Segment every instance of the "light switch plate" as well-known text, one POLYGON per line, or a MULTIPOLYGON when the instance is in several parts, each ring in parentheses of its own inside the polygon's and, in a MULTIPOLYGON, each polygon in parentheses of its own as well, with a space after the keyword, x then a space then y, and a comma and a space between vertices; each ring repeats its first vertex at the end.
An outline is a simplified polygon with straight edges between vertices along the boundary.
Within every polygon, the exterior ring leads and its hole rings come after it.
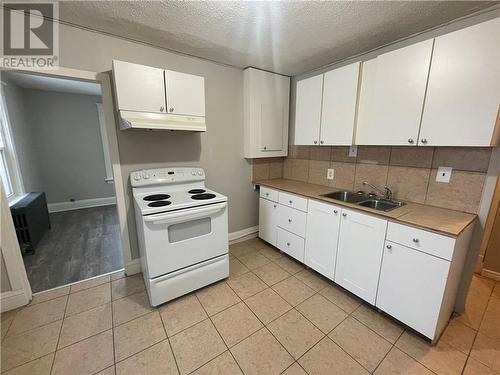
POLYGON ((450 183, 449 182, 451 177, 452 169, 451 167, 439 167, 437 173, 436 178, 436 182, 450 183))
POLYGON ((333 169, 327 169, 327 179, 329 180, 333 180, 334 178, 334 174, 335 170, 333 169))
POLYGON ((355 146, 350 146, 349 149, 349 157, 356 157, 357 155, 357 148, 359 147, 355 146))

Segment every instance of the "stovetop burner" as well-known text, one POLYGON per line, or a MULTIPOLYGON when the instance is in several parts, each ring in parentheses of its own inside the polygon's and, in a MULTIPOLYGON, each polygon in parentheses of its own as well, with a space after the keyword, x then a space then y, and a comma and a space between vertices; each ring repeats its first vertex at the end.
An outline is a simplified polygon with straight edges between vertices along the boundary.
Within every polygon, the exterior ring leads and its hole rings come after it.
POLYGON ((204 193, 207 191, 203 189, 191 189, 193 190, 189 190, 188 193, 191 194, 199 194, 204 193))
POLYGON ((149 207, 158 207, 170 205, 171 203, 170 201, 162 200, 156 200, 158 201, 154 201, 148 204, 149 207))
POLYGON ((166 199, 170 198, 170 195, 166 194, 152 194, 154 195, 149 195, 143 198, 143 200, 148 201, 157 201, 166 199))
POLYGON ((211 199, 216 197, 216 195, 214 194, 209 193, 206 193, 202 194, 196 194, 191 196, 192 199, 199 200, 211 199))

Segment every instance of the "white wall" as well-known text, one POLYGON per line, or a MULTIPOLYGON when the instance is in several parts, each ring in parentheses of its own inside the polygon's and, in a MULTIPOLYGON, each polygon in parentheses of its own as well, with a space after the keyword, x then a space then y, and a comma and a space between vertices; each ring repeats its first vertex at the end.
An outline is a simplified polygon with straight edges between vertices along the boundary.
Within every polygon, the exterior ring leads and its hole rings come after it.
POLYGON ((102 102, 100 97, 21 88, 8 79, 5 91, 7 108, 25 191, 45 191, 48 203, 57 203, 90 199, 114 197, 114 186, 104 181, 106 177, 97 108, 95 103, 102 102))
POLYGON ((145 45, 60 24, 60 66, 98 72, 111 71, 112 59, 116 59, 205 76, 207 132, 202 134, 164 131, 153 131, 134 129, 118 132, 118 141, 123 178, 122 182, 127 193, 126 200, 131 245, 133 258, 138 256, 138 248, 129 176, 130 172, 138 169, 165 166, 188 166, 203 167, 207 175, 207 186, 228 196, 229 200, 229 232, 256 226, 258 222, 258 197, 251 184, 251 166, 243 157, 243 74, 242 70, 198 59, 172 53, 145 45))
MULTIPOLYGON (((41 190, 45 192, 48 203, 69 202, 72 198, 76 201, 88 199, 114 197, 114 186, 105 181, 106 175, 98 115, 96 103, 102 102, 100 97, 29 89, 24 89, 24 95, 31 135, 34 140, 34 150, 37 160, 37 167, 41 182, 41 190)), ((12 124, 14 129, 17 124, 12 124)))

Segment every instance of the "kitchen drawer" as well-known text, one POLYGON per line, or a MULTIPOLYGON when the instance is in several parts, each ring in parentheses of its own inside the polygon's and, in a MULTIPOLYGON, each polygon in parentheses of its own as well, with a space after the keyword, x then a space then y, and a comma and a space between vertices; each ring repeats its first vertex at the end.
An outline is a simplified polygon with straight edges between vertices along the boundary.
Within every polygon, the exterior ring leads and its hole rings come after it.
POLYGON ((305 243, 304 238, 300 237, 281 228, 278 228, 277 243, 277 247, 284 252, 303 263, 304 261, 304 249, 305 243))
POLYGON ((455 239, 453 238, 441 235, 431 232, 391 222, 389 222, 386 238, 389 240, 414 249, 448 260, 452 259, 455 243, 455 239))
POLYGON ((307 215, 306 213, 286 206, 280 205, 280 209, 278 211, 278 226, 301 237, 305 237, 306 229, 306 221, 307 215))
POLYGON ((260 189, 260 197, 263 198, 276 202, 278 202, 278 191, 276 190, 271 189, 264 186, 261 186, 260 189))
POLYGON ((296 195, 283 192, 279 191, 279 203, 305 212, 307 211, 307 199, 296 195))

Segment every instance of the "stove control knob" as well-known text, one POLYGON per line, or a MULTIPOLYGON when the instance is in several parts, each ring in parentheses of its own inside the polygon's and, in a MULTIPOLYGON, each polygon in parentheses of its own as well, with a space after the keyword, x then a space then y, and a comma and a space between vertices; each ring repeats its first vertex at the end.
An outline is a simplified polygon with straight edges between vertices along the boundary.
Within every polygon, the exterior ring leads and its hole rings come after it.
POLYGON ((137 175, 134 176, 134 180, 139 181, 141 178, 141 176, 137 174, 137 175))
POLYGON ((203 175, 203 172, 202 171, 198 171, 198 175, 201 176, 203 175))
POLYGON ((191 173, 194 177, 196 174, 196 172, 195 171, 191 171, 191 173))
POLYGON ((144 179, 149 179, 150 177, 151 176, 147 173, 146 172, 143 176, 144 179))

